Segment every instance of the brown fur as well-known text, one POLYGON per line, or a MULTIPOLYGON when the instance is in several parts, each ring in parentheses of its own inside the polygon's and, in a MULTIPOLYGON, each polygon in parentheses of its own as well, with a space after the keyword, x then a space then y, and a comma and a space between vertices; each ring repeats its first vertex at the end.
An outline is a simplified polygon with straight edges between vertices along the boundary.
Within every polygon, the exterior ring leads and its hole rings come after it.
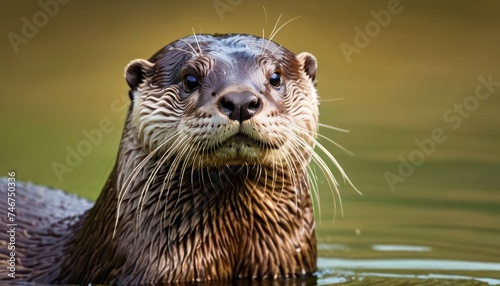
MULTIPOLYGON (((115 167, 94 206, 86 212, 88 205, 79 199, 32 185, 18 184, 19 201, 26 200, 37 192, 37 200, 19 207, 19 230, 17 234, 17 281, 73 284, 95 283, 138 284, 167 282, 302 277, 316 272, 316 257, 315 226, 307 170, 316 136, 318 111, 315 84, 316 60, 307 53, 296 55, 272 42, 249 35, 197 35, 173 42, 161 50, 148 61, 138 60, 129 65, 126 75, 132 101, 122 138, 115 167), (254 117, 239 123, 229 119, 216 108, 226 92, 240 92, 240 88, 257 95, 262 105, 254 117), (182 89, 182 75, 193 72, 203 83, 199 89, 189 93, 182 89), (269 75, 276 70, 280 73, 284 85, 275 89, 267 83, 269 75), (234 139, 231 130, 238 130, 243 139, 234 139), (49 210, 60 211, 52 216, 49 210), (36 223, 41 219, 48 223, 36 223)), ((8 256, 5 245, 0 244, 1 267, 5 268, 5 261, 8 256)), ((5 181, 0 181, 2 194, 6 189, 5 181)), ((7 217, 0 208, 0 218, 7 217)))

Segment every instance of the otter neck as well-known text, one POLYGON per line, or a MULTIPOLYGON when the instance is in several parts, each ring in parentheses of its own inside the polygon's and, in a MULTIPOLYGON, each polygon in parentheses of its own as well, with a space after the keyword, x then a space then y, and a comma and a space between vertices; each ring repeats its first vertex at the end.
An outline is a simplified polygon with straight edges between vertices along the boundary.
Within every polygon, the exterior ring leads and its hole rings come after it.
POLYGON ((124 132, 116 165, 94 208, 90 211, 82 229, 77 236, 72 255, 68 262, 72 269, 81 269, 81 273, 70 274, 63 283, 111 281, 115 283, 146 283, 145 278, 165 282, 216 279, 292 276, 313 272, 315 268, 316 248, 314 234, 314 221, 306 170, 293 168, 297 172, 260 166, 239 166, 198 169, 179 168, 174 170, 167 164, 158 169, 153 158, 141 165, 147 156, 136 138, 134 129, 128 123, 124 132), (92 248, 98 255, 93 256, 93 261, 78 261, 79 255, 92 248), (112 280, 121 276, 111 270, 120 268, 124 272, 130 281, 112 280), (163 180, 170 172, 174 172, 168 181, 163 180), (147 265, 146 269, 137 269, 136 265, 147 265), (137 166, 140 170, 136 175, 132 172, 137 166), (270 263, 255 263, 266 260, 270 263))

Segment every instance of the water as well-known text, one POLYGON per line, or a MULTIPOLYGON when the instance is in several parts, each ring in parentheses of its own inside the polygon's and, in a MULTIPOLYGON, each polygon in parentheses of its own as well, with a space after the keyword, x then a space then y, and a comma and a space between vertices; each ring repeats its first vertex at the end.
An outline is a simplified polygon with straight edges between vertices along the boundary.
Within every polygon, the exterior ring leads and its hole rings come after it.
MULTIPOLYGON (((356 27, 363 30, 374 20, 373 13, 388 9, 389 1, 341 1, 316 3, 231 1, 234 5, 220 17, 211 0, 187 6, 181 2, 124 2, 119 5, 94 1, 69 1, 15 51, 6 36, 0 44, 2 59, 2 94, 0 98, 0 176, 6 176, 8 170, 16 170, 17 179, 61 188, 95 200, 113 165, 128 100, 123 68, 130 60, 140 57, 146 58, 168 42, 192 33, 192 27, 198 32, 237 32, 269 35, 280 12, 284 13, 281 23, 298 15, 303 15, 282 29, 274 39, 295 52, 309 51, 318 58, 318 92, 322 96, 320 122, 351 130, 348 134, 321 129, 321 133, 338 142, 354 153, 351 157, 323 139, 323 144, 336 156, 362 195, 341 184, 343 215, 337 198, 335 205, 327 184, 318 176, 320 196, 316 209, 320 269, 316 278, 304 281, 287 281, 291 284, 323 285, 332 284, 426 285, 500 285, 500 128, 498 112, 500 108, 500 88, 495 84, 500 80, 499 1, 400 1, 400 12, 391 14, 391 20, 354 52, 347 58, 340 48, 341 43, 355 45, 356 27), (102 130, 102 140, 94 142, 78 163, 69 166, 67 162, 68 150, 75 149, 86 140, 85 131, 102 130), (53 163, 65 164, 70 169, 57 175, 53 163), (495 83, 490 89, 477 87, 489 78, 495 83), (110 129, 100 130, 102 120, 112 123, 110 129), (488 99, 477 95, 476 90, 484 94, 490 92, 488 99)), ((22 35, 23 17, 29 19, 42 8, 36 2, 2 3, 0 34, 16 33, 22 35)))
MULTIPOLYGON (((382 285, 398 285, 430 283, 443 284, 450 280, 461 285, 483 285, 478 283, 493 285, 500 285, 500 275, 499 204, 495 189, 490 187, 488 183, 467 186, 468 178, 494 177, 500 171, 498 165, 487 163, 456 162, 451 164, 444 162, 430 162, 422 166, 407 183, 394 192, 389 189, 382 175, 384 171, 391 168, 390 164, 374 162, 358 170, 380 170, 380 177, 373 176, 372 185, 359 187, 365 192, 361 197, 346 188, 343 193, 344 217, 338 215, 333 221, 330 215, 325 217, 331 208, 322 207, 322 218, 318 225, 319 255, 318 264, 323 274, 318 284, 324 278, 333 283, 330 279, 346 278, 353 279, 356 284, 358 280, 369 279, 374 283, 383 281, 382 285), (443 177, 451 172, 455 180, 443 182, 443 177)), ((330 205, 329 196, 322 196, 321 205, 330 205)), ((362 177, 371 177, 367 174, 356 174, 362 177)), ((358 163, 364 159, 353 159, 358 163)))

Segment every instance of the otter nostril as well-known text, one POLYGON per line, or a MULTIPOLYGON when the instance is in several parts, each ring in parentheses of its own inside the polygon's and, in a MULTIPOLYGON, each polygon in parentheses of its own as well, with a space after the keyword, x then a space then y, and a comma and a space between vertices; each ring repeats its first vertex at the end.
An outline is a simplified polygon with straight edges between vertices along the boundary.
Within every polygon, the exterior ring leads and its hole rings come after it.
POLYGON ((238 120, 240 123, 251 118, 253 116, 260 110, 261 106, 261 100, 257 96, 250 92, 244 92, 240 93, 230 93, 225 95, 220 99, 219 103, 219 107, 220 111, 227 115, 231 120, 238 120))
POLYGON ((255 100, 251 101, 248 106, 249 109, 252 110, 256 110, 258 109, 260 105, 259 102, 260 102, 256 96, 255 100))
POLYGON ((231 115, 234 111, 235 107, 234 102, 230 101, 227 97, 222 97, 220 101, 219 107, 222 112, 230 117, 231 117, 231 115))

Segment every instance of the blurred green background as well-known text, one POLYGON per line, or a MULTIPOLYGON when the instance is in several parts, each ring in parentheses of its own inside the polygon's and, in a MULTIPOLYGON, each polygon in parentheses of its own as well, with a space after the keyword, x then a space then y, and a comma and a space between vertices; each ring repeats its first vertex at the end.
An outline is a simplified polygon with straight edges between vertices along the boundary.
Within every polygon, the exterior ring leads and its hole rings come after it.
MULTIPOLYGON (((295 53, 307 51, 315 55, 318 61, 318 91, 322 99, 320 119, 322 123, 350 130, 348 134, 322 129, 321 133, 341 144, 354 153, 351 157, 323 139, 323 144, 335 155, 363 195, 359 196, 348 186, 341 185, 344 213, 334 218, 331 195, 327 184, 320 182, 321 220, 318 215, 318 236, 321 243, 346 244, 349 251, 336 250, 332 255, 338 257, 375 257, 381 255, 370 247, 374 244, 430 245, 432 252, 411 254, 424 257, 492 261, 500 261, 500 34, 500 1, 228 1, 70 1, 65 4, 47 1, 11 1, 0 4, 1 97, 0 102, 0 176, 6 176, 9 170, 17 171, 17 179, 60 188, 92 199, 96 198, 114 163, 128 99, 123 71, 128 62, 136 58, 147 58, 163 46, 181 37, 196 33, 247 33, 268 36, 279 15, 283 13, 281 23, 297 16, 303 16, 285 26, 273 39, 295 53), (74 149, 86 139, 84 132, 100 128, 100 124, 108 124, 107 130, 75 167, 58 177, 52 168, 55 163, 65 164, 68 148, 74 149), (419 157, 415 140, 428 140, 437 127, 447 138, 424 157, 419 157), (491 87, 489 98, 480 100, 475 96, 480 76, 498 83, 491 87), (399 173, 400 159, 409 160, 411 156, 417 163, 411 175, 399 173), (387 171, 400 178, 391 188, 386 177, 387 171), (51 15, 44 11, 41 3, 51 3, 51 15), (466 104, 467 109, 459 114, 456 104, 466 104), (355 51, 347 57, 342 47, 355 51), (35 29, 26 28, 26 20, 35 25, 35 29)), ((392 252, 382 254, 401 257, 406 253, 392 252)))

